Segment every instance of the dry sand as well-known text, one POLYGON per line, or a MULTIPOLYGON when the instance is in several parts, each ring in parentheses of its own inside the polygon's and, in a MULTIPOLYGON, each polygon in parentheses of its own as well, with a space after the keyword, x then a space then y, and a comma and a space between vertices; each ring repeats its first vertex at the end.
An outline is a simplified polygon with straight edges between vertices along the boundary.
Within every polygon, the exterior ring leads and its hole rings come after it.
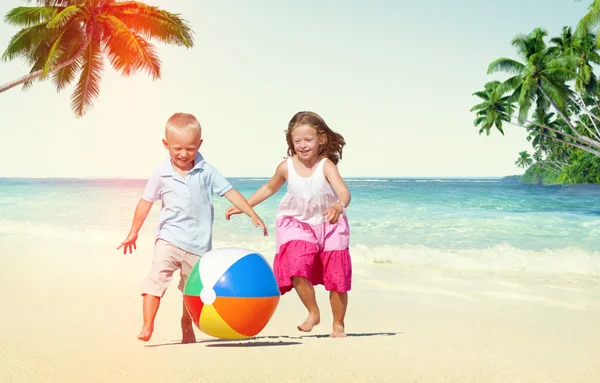
POLYGON ((205 335, 196 329, 198 344, 180 345, 181 295, 173 282, 160 307, 153 337, 147 344, 135 339, 141 325, 140 283, 149 270, 151 253, 147 242, 140 241, 137 252, 126 256, 114 250, 120 238, 113 243, 94 241, 20 237, 0 237, 0 382, 280 382, 535 382, 600 383, 600 281, 573 276, 553 277, 548 276, 469 273, 391 264, 355 264, 353 285, 347 317, 348 339, 329 339, 331 316, 326 293, 321 286, 317 288, 323 322, 309 334, 298 333, 296 326, 305 318, 305 311, 295 293, 286 294, 268 325, 256 338, 240 341, 223 341, 205 335))

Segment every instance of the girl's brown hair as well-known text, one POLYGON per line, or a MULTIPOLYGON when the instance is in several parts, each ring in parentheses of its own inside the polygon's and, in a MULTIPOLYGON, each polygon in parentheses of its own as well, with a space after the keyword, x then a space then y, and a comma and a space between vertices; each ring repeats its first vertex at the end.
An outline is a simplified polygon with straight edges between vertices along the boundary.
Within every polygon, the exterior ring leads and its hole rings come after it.
POLYGON ((300 126, 306 125, 316 129, 318 137, 325 133, 326 141, 319 149, 319 154, 325 156, 330 159, 336 166, 342 158, 343 147, 346 145, 345 141, 342 135, 330 129, 323 119, 316 113, 308 111, 302 111, 295 114, 290 121, 288 125, 288 129, 285 131, 288 148, 288 156, 296 155, 291 134, 294 129, 300 126))

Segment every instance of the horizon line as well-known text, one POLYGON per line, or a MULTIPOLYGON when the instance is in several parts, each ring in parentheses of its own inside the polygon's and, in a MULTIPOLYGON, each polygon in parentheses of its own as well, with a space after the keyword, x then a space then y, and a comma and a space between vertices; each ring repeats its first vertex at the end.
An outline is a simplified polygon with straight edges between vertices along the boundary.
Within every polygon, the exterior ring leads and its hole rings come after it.
MULTIPOLYGON (((343 177, 344 180, 361 179, 442 179, 501 179, 506 177, 523 176, 519 174, 515 175, 499 176, 349 176, 343 177)), ((0 176, 0 179, 7 180, 7 179, 52 180, 136 180, 146 180, 149 178, 123 177, 20 177, 0 176)), ((227 176, 228 179, 268 179, 272 176, 227 176)))

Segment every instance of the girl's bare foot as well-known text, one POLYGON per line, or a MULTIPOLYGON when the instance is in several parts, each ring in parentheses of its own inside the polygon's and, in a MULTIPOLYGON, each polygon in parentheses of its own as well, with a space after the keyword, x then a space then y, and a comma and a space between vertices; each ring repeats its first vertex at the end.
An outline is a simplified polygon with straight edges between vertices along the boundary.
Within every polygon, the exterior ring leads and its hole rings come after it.
POLYGON ((344 326, 342 325, 334 325, 332 334, 329 336, 332 338, 343 338, 347 337, 347 334, 345 332, 344 326))
POLYGON ((318 325, 320 322, 320 315, 321 314, 318 313, 314 314, 310 314, 307 318, 301 325, 297 326, 297 330, 304 332, 310 332, 314 326, 318 325))
POLYGON ((151 337, 153 332, 153 328, 151 327, 143 327, 139 334, 138 333, 137 339, 145 342, 149 340, 151 337))

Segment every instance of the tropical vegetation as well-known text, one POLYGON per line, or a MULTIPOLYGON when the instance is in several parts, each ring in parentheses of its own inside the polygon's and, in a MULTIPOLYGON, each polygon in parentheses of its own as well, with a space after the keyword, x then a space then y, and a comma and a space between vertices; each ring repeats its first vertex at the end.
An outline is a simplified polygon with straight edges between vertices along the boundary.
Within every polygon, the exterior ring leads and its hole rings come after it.
POLYGON ((527 34, 519 34, 511 41, 519 59, 501 58, 489 63, 487 74, 502 72, 508 77, 503 81, 489 81, 482 90, 474 93, 481 101, 470 110, 477 114, 473 124, 479 128, 479 133, 489 135, 493 129, 504 135, 504 124, 526 129, 528 141, 532 148, 532 154, 521 150, 515 163, 519 167, 527 169, 520 181, 530 183, 600 183, 600 82, 594 70, 594 64, 600 64, 600 34, 598 30, 600 23, 600 0, 594 0, 576 27, 564 26, 559 36, 549 37, 547 31, 539 27, 527 34))
POLYGON ((24 58, 31 68, 28 74, 0 86, 0 94, 20 84, 26 90, 36 81, 51 79, 59 92, 78 79, 71 97, 72 109, 77 116, 83 116, 99 95, 101 78, 106 59, 122 76, 129 76, 143 70, 155 79, 161 78, 161 62, 155 47, 149 40, 153 39, 165 44, 173 44, 189 48, 193 46, 193 33, 187 22, 178 15, 137 1, 99 0, 35 0, 38 6, 23 6, 12 9, 5 15, 5 22, 22 28, 11 38, 2 56, 3 61, 24 58))

